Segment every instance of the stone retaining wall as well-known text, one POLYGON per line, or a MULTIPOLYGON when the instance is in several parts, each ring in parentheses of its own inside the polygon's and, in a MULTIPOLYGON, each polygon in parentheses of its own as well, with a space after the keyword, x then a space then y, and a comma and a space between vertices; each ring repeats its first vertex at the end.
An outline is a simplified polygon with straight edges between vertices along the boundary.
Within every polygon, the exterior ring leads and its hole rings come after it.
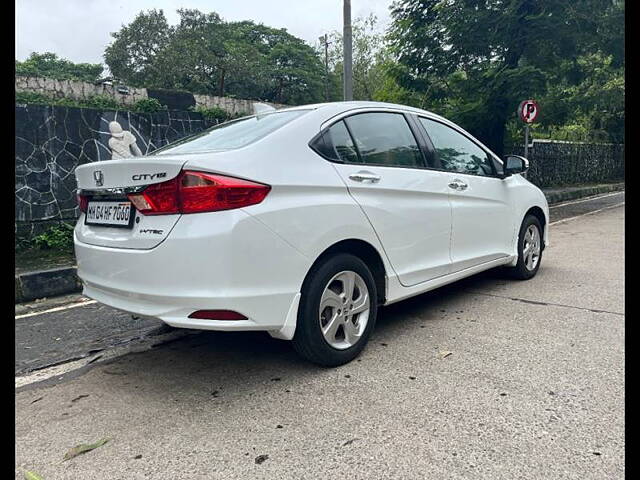
MULTIPOLYGON (((123 85, 106 85, 102 84, 96 85, 91 83, 71 80, 58 80, 42 77, 29 77, 15 76, 15 92, 32 92, 56 98, 68 98, 76 100, 87 100, 93 96, 101 95, 113 98, 121 105, 131 105, 142 98, 157 98, 155 92, 159 92, 159 89, 154 89, 127 87, 123 85)), ((250 114, 253 110, 252 104, 259 100, 252 100, 194 94, 179 92, 193 97, 193 105, 197 107, 219 107, 233 115, 244 113, 250 114)), ((287 105, 260 101, 281 109, 287 105)), ((169 109, 180 108, 168 105, 169 109)))

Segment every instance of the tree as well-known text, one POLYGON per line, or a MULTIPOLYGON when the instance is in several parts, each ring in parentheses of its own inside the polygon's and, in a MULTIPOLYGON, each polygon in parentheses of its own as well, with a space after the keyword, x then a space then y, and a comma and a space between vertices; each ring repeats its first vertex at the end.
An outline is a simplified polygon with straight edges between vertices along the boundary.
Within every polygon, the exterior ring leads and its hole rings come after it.
POLYGON ((32 76, 47 77, 62 80, 76 80, 90 82, 96 82, 102 73, 104 67, 100 64, 80 63, 77 64, 65 59, 58 57, 55 53, 46 52, 41 54, 34 52, 23 62, 15 61, 15 74, 19 76, 32 76))
POLYGON ((268 46, 265 53, 266 57, 264 64, 266 68, 265 76, 269 79, 270 88, 265 92, 266 96, 277 102, 298 104, 315 102, 320 101, 322 97, 324 69, 319 57, 312 47, 308 45, 302 40, 290 34, 284 29, 272 29, 268 27, 263 27, 264 37, 268 46))
MULTIPOLYGON (((358 17, 354 20, 352 26, 352 39, 353 51, 352 55, 353 87, 353 100, 374 100, 379 89, 385 78, 385 66, 390 57, 384 34, 377 29, 378 21, 374 14, 370 14, 367 18, 358 17)), ((332 100, 342 100, 343 38, 340 31, 332 31, 329 36, 331 47, 329 53, 329 63, 333 78, 330 80, 332 88, 332 100)))
POLYGON ((518 102, 527 97, 544 95, 554 76, 566 62, 615 42, 614 18, 620 19, 619 10, 621 2, 606 0, 583 0, 579 2, 567 2, 563 0, 398 0, 392 6, 391 12, 393 21, 389 34, 392 50, 399 64, 391 70, 398 87, 396 94, 436 106, 444 114, 459 122, 500 155, 503 151, 506 124, 514 116, 518 102), (600 31, 609 36, 599 37, 600 31))
POLYGON ((105 62, 114 76, 125 81, 133 86, 141 87, 150 82, 155 85, 161 79, 166 66, 158 62, 158 56, 166 47, 173 33, 173 28, 169 26, 163 11, 154 9, 147 12, 140 12, 130 24, 122 27, 120 31, 110 34, 115 40, 106 47, 104 55, 105 62))
POLYGON ((105 53, 105 58, 114 75, 133 85, 187 90, 196 93, 224 96, 228 95, 287 103, 311 102, 321 99, 322 65, 313 48, 283 29, 276 29, 249 21, 225 22, 216 12, 204 13, 194 9, 179 9, 180 23, 174 27, 168 27, 162 10, 139 14, 133 22, 112 35, 115 39, 105 53), (161 29, 164 35, 154 41, 148 41, 148 36, 157 36, 161 29))

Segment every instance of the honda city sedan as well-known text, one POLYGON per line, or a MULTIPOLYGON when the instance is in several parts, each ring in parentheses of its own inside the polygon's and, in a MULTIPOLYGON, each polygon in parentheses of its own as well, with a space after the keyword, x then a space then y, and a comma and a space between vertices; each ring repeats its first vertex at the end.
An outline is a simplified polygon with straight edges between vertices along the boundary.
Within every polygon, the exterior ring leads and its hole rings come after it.
POLYGON ((417 108, 377 102, 334 102, 268 111, 227 122, 159 149, 147 156, 84 164, 76 169, 81 214, 74 233, 78 270, 86 295, 104 304, 139 315, 155 317, 173 327, 230 331, 265 331, 275 338, 289 340, 303 357, 322 366, 336 366, 351 361, 363 350, 376 324, 377 309, 494 267, 506 268, 515 279, 530 279, 537 273, 548 237, 549 210, 544 194, 522 176, 529 164, 522 156, 507 156, 503 161, 461 127, 435 114, 417 108))

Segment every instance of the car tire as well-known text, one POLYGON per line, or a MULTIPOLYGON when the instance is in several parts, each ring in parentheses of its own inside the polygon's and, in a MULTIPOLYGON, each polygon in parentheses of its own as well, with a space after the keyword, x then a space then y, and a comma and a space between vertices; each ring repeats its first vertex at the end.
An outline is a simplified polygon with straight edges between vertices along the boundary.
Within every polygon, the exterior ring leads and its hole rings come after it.
POLYGON ((297 319, 296 331, 292 342, 295 350, 304 358, 316 364, 327 367, 335 367, 349 362, 359 355, 364 348, 374 328, 377 315, 377 291, 373 275, 365 263, 359 258, 351 254, 341 253, 329 257, 310 271, 303 285, 297 319))
POLYGON ((516 266, 508 269, 510 276, 515 279, 522 280, 527 280, 533 278, 539 270, 542 258, 543 246, 543 228, 538 218, 533 215, 527 215, 524 219, 520 228, 518 239, 518 260, 516 266))

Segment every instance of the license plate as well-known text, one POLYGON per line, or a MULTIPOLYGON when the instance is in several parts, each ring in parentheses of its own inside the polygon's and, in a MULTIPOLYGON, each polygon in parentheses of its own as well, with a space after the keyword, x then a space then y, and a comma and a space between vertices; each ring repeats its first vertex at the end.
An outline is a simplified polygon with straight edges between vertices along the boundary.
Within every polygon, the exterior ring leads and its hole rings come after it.
POLYGON ((89 201, 88 204, 85 219, 85 225, 94 225, 127 228, 131 228, 133 224, 134 212, 131 202, 125 201, 89 201))

